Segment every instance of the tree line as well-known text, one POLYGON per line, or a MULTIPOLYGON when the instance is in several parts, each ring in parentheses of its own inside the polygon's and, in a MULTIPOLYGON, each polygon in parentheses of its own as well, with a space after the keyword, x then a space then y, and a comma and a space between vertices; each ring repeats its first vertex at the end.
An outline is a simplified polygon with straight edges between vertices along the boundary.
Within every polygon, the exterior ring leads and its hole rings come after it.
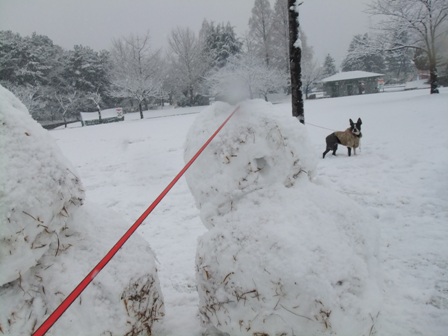
MULTIPOLYGON (((132 35, 113 40, 110 50, 96 51, 87 46, 77 45, 71 50, 66 50, 54 44, 49 37, 34 33, 30 36, 23 37, 10 31, 0 31, 0 83, 15 93, 25 103, 35 120, 58 120, 78 117, 80 111, 94 111, 116 106, 124 106, 126 111, 139 111, 142 119, 144 110, 166 103, 181 106, 205 105, 212 96, 232 102, 245 98, 268 98, 268 94, 275 92, 290 93, 288 0, 276 0, 272 8, 270 0, 255 0, 248 26, 248 32, 243 36, 237 36, 231 24, 204 21, 198 34, 189 28, 177 27, 170 32, 166 50, 156 49, 152 46, 149 31, 142 35, 132 35)), ((388 82, 404 82, 413 76, 416 68, 426 68, 431 72, 432 92, 437 90, 437 67, 448 72, 446 52, 439 41, 447 36, 447 0, 402 0, 393 2, 375 0, 369 10, 371 14, 380 15, 385 19, 380 26, 385 33, 376 35, 362 34, 354 36, 341 65, 341 71, 360 70, 384 73, 388 82), (405 7, 410 2, 415 6, 405 7)), ((318 62, 304 32, 300 31, 301 48, 302 90, 306 97, 321 79, 337 73, 338 69, 332 56, 328 54, 323 64, 318 62)))
MULTIPOLYGON (((110 50, 96 51, 87 46, 77 45, 71 50, 66 50, 55 44, 49 37, 35 33, 24 37, 10 31, 0 31, 0 83, 15 93, 25 104, 34 118, 38 120, 55 120, 76 118, 80 111, 92 111, 120 105, 125 106, 127 111, 139 111, 143 118, 143 110, 168 102, 180 106, 207 105, 211 96, 229 100, 236 99, 235 94, 248 98, 262 97, 266 99, 269 93, 281 91, 289 93, 288 9, 286 0, 276 0, 273 8, 268 0, 255 0, 246 36, 238 37, 230 24, 210 22, 205 19, 199 33, 194 32, 189 28, 176 27, 169 36, 166 50, 155 49, 152 45, 149 31, 142 35, 131 35, 113 40, 110 50)), ((302 31, 303 69, 312 69, 314 53, 302 31)), ((304 84, 310 87, 318 77, 314 70, 304 74, 304 84)))

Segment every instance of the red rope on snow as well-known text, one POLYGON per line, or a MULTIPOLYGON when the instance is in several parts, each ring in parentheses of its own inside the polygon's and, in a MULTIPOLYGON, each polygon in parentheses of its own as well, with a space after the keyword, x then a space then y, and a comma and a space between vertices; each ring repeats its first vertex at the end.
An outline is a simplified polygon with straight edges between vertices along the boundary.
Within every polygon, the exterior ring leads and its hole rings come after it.
POLYGON ((92 270, 64 300, 57 308, 34 333, 33 336, 38 336, 45 335, 46 333, 62 315, 98 274, 107 264, 147 217, 166 195, 204 150, 230 119, 235 114, 239 108, 238 105, 233 111, 224 121, 221 125, 204 144, 192 158, 146 210, 128 230, 119 240, 106 255, 92 270))

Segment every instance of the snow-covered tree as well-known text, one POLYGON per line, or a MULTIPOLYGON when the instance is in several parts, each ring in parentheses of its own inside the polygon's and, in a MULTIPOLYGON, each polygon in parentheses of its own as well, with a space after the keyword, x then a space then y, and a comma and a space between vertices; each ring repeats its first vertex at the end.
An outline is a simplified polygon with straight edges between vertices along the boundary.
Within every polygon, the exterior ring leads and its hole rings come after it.
POLYGON ((301 48, 302 52, 301 57, 302 81, 302 89, 307 99, 312 88, 316 85, 317 81, 321 78, 322 69, 317 60, 315 60, 313 48, 309 44, 305 33, 300 29, 301 48))
POLYGON ((289 77, 289 33, 288 10, 288 0, 276 0, 274 7, 274 11, 272 25, 272 64, 289 77))
POLYGON ((375 0, 369 6, 368 13, 375 15, 379 15, 385 19, 379 24, 386 33, 385 36, 390 37, 388 49, 391 50, 412 48, 413 49, 419 49, 426 54, 429 65, 431 89, 430 93, 438 93, 437 73, 438 51, 438 46, 443 40, 447 38, 448 26, 448 0, 398 0, 394 1, 384 0, 375 0), (395 35, 405 32, 409 33, 409 40, 406 42, 394 39, 395 35))
POLYGON ((334 58, 329 54, 327 54, 327 55, 324 62, 322 72, 322 78, 326 78, 331 76, 337 73, 337 71, 334 58))
POLYGON ((75 90, 82 92, 98 92, 103 93, 107 91, 110 85, 109 78, 109 73, 110 57, 109 52, 104 50, 99 52, 95 51, 89 47, 79 45, 75 45, 73 50, 68 51, 67 59, 65 64, 63 76, 69 86, 75 90))
POLYGON ((384 59, 382 54, 381 47, 376 44, 374 39, 372 39, 367 33, 363 35, 355 35, 351 42, 346 56, 341 65, 342 71, 351 71, 360 70, 369 72, 382 73, 384 70, 384 59))
POLYGON ((65 125, 66 128, 67 126, 67 118, 70 114, 75 112, 74 108, 79 101, 80 97, 80 94, 76 91, 71 91, 73 92, 63 93, 55 93, 54 97, 57 102, 59 106, 59 111, 64 121, 65 125))
POLYGON ((2 81, 6 81, 14 85, 30 85, 35 86, 46 85, 50 83, 50 73, 53 68, 57 67, 56 61, 57 57, 63 50, 59 47, 54 45, 51 39, 46 36, 34 33, 30 36, 22 38, 19 34, 15 34, 10 31, 0 31, 0 77, 2 81))
POLYGON ((269 66, 271 61, 272 51, 271 53, 272 31, 273 15, 274 13, 271 7, 269 0, 255 0, 251 18, 249 20, 249 34, 255 45, 258 56, 263 59, 267 66, 269 66))
POLYGON ((312 60, 309 62, 305 61, 302 66, 302 89, 307 99, 311 91, 316 85, 318 81, 322 78, 322 68, 316 60, 312 60))
POLYGON ((97 90, 96 92, 90 92, 85 95, 85 98, 92 102, 98 112, 99 116, 99 123, 103 122, 102 121, 101 109, 100 105, 102 102, 102 98, 100 94, 99 94, 97 90))
POLYGON ((111 52, 111 57, 113 66, 112 73, 112 80, 113 88, 111 92, 112 96, 120 98, 127 98, 135 100, 138 104, 141 119, 143 119, 143 110, 142 105, 145 100, 161 96, 162 84, 162 79, 160 63, 160 50, 153 51, 150 44, 150 35, 148 33, 142 37, 135 35, 131 35, 128 37, 114 40, 111 52))
POLYGON ((223 68, 219 69, 207 78, 207 83, 211 93, 218 98, 233 103, 235 103, 247 98, 251 99, 261 97, 267 100, 268 93, 277 92, 282 89, 285 81, 283 74, 273 67, 268 67, 263 60, 249 53, 242 53, 244 54, 235 55, 229 58, 227 63, 223 68))
POLYGON ((229 23, 225 24, 223 23, 215 25, 213 21, 209 23, 207 20, 204 20, 202 27, 199 33, 199 39, 201 40, 204 50, 205 55, 203 56, 210 58, 210 66, 213 68, 220 68, 224 66, 230 56, 237 54, 241 52, 242 44, 237 37, 233 27, 229 23))
MULTIPOLYGON (((384 53, 386 81, 392 83, 400 83, 405 82, 412 79, 415 73, 416 67, 419 68, 415 59, 414 58, 415 51, 409 48, 391 49, 389 50, 386 46, 384 53)), ((402 44, 406 44, 409 39, 409 34, 406 32, 391 32, 396 36, 392 39, 402 44)), ((425 56, 425 64, 427 59, 425 56)), ((426 70, 430 70, 427 67, 426 70)))
POLYGON ((210 69, 210 59, 204 54, 202 42, 194 33, 191 29, 178 27, 171 32, 169 40, 169 46, 172 53, 171 64, 171 80, 176 81, 176 90, 184 95, 188 100, 188 104, 192 107, 195 103, 195 98, 199 93, 201 84, 204 78, 205 73, 210 69))

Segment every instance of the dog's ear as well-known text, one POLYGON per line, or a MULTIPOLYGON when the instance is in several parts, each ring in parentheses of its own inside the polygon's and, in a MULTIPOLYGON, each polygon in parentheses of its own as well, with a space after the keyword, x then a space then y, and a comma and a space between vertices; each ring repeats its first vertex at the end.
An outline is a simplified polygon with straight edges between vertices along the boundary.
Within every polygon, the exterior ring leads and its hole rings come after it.
POLYGON ((357 123, 358 125, 362 125, 362 121, 361 118, 358 118, 357 123))
POLYGON ((353 123, 352 119, 349 119, 350 124, 351 126, 354 125, 354 121, 353 123))

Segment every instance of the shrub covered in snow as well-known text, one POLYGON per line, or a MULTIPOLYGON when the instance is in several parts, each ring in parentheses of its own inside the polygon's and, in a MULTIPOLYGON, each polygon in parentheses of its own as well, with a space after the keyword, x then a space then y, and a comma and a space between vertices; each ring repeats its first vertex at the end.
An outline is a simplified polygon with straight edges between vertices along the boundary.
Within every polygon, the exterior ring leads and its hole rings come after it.
MULTIPOLYGON (((25 107, 14 95, 0 86, 0 151, 2 156, 0 166, 0 332, 10 335, 24 335, 33 332, 100 260, 127 228, 118 215, 86 203, 81 182, 75 170, 63 156, 51 136, 32 119, 25 107)), ((135 236, 121 250, 70 308, 65 313, 48 334, 98 335, 102 334, 121 335, 151 334, 153 326, 164 314, 163 301, 157 276, 154 256, 149 246, 142 238, 135 236)))
MULTIPOLYGON (((276 114, 271 104, 259 100, 242 103, 235 115, 187 173, 187 181, 201 213, 202 219, 209 231, 199 239, 196 261, 196 267, 200 305, 199 310, 204 326, 231 335, 357 335, 373 335, 380 306, 377 263, 377 234, 375 221, 349 199, 317 184, 313 179, 317 155, 310 148, 305 128, 292 117, 276 114)), ((232 109, 229 105, 218 103, 203 111, 189 130, 184 159, 189 159, 232 109)))

